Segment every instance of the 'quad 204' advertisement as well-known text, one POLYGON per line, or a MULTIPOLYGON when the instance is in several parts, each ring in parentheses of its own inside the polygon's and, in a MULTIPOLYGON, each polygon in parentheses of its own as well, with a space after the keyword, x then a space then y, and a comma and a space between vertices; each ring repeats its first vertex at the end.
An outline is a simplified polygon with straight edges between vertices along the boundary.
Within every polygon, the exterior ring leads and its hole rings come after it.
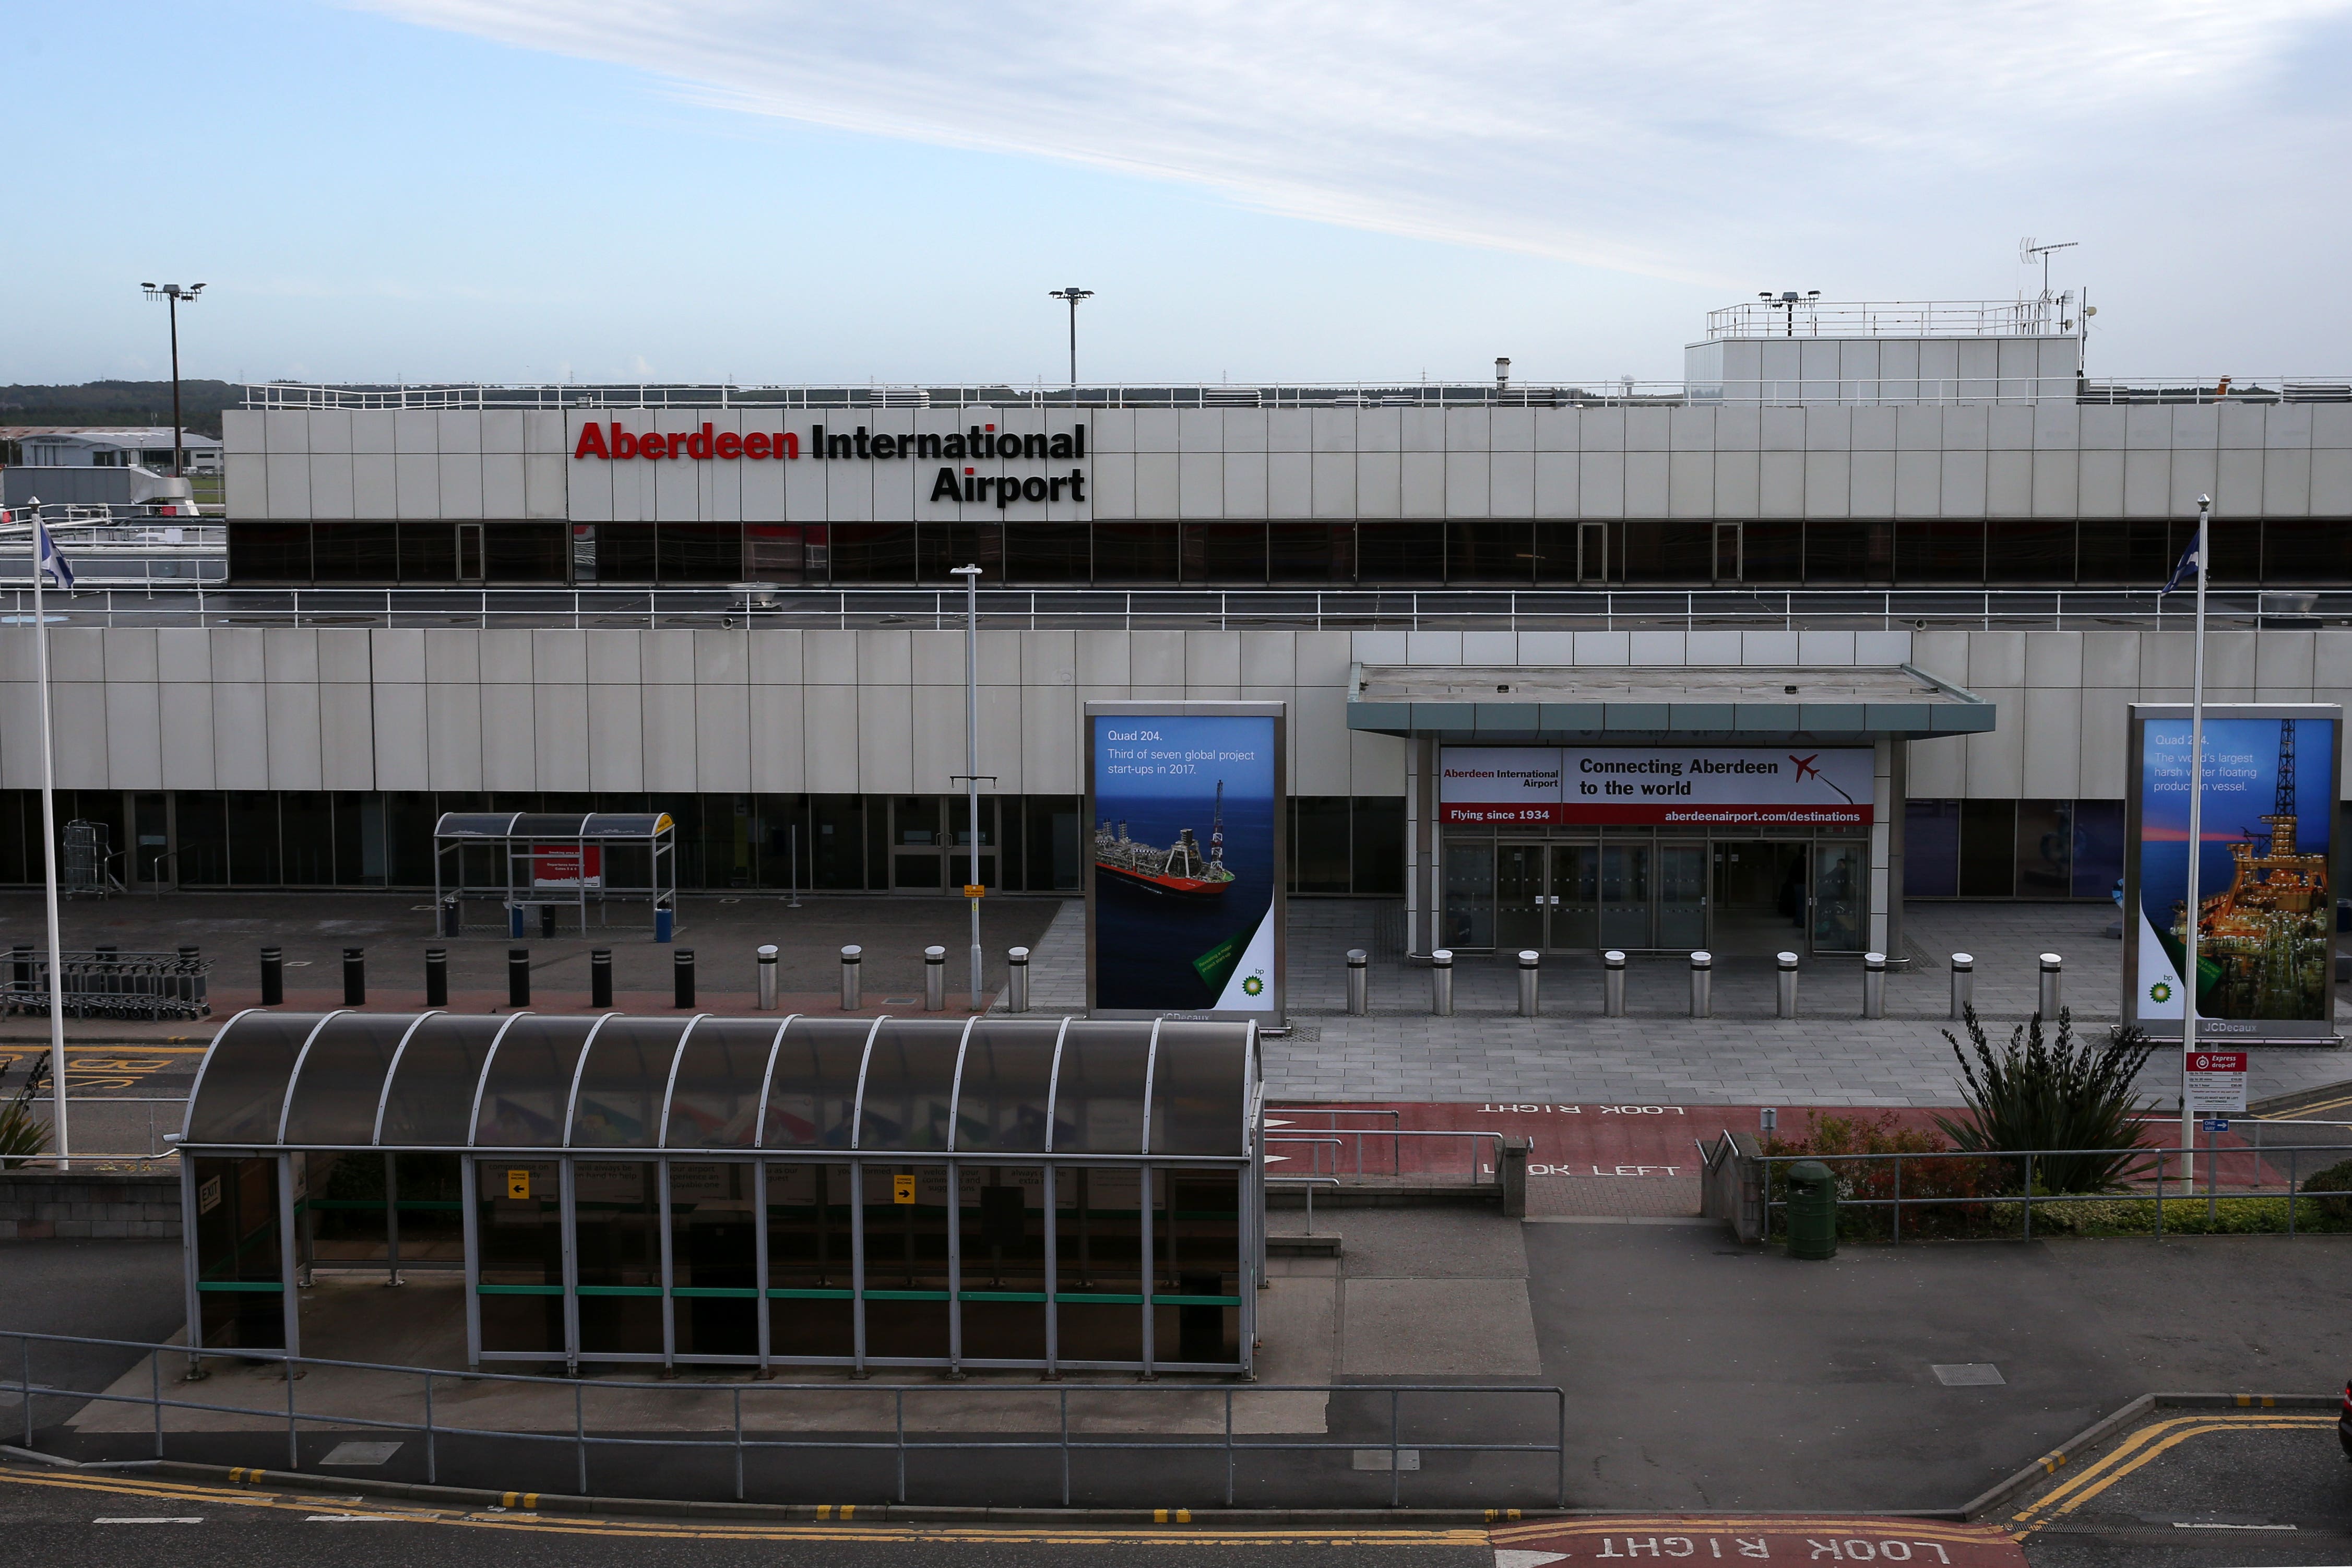
MULTIPOLYGON (((2340 709, 2329 705, 2208 705, 2205 710, 2198 861, 2196 999, 2200 1042, 2306 1040, 2333 1035, 2336 902, 2332 858, 2340 762, 2340 709)), ((2186 1003, 2182 973, 2188 956, 2191 718, 2186 705, 2135 704, 2125 890, 2124 1017, 2160 1037, 2179 1038, 2186 1003)))
POLYGON ((1088 1011, 1094 1016, 1230 1016, 1272 1023, 1283 1017, 1286 705, 1279 703, 1097 703, 1086 708, 1091 849, 1087 884, 1088 1011))

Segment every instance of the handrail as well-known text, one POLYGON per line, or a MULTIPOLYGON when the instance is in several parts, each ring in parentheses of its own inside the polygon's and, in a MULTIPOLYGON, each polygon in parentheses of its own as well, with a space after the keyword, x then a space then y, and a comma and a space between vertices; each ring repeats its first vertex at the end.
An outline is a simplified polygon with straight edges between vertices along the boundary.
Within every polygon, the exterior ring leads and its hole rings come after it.
MULTIPOLYGON (((1743 629, 1754 630, 2100 629, 2187 630, 2187 616, 2153 588, 1738 588, 1624 587, 1223 589, 1171 585, 1163 589, 1025 588, 982 590, 979 602, 983 630, 1105 629, 1525 630, 1743 629)), ((962 595, 934 587, 791 587, 739 584, 701 588, 255 588, 174 579, 129 590, 102 586, 46 599, 51 624, 88 626, 321 626, 382 628, 878 629, 961 630, 962 595)), ((2352 620, 2352 589, 2220 588, 2208 595, 2208 622, 2228 630, 2352 620)), ((0 579, 0 614, 20 618, 30 613, 30 590, 0 579)))
MULTIPOLYGON (((1567 1394, 1558 1385, 1493 1384, 1189 1384, 1169 1381, 1039 1386, 1033 1383, 810 1384, 752 1381, 728 1386, 732 1412, 724 1436, 692 1437, 685 1427, 660 1437, 590 1433, 585 1417, 586 1389, 702 1401, 713 1391, 709 1384, 554 1377, 542 1374, 457 1371, 291 1354, 281 1349, 251 1346, 213 1351, 148 1342, 0 1330, 21 1347, 16 1378, 0 1378, 0 1389, 16 1392, 24 1413, 22 1447, 36 1453, 35 1399, 47 1397, 150 1406, 156 1458, 166 1455, 166 1409, 242 1415, 279 1415, 251 1406, 163 1396, 162 1365, 167 1353, 186 1357, 193 1375, 205 1360, 275 1363, 284 1368, 286 1469, 301 1471, 299 1432, 304 1424, 415 1433, 425 1437, 427 1484, 439 1485, 439 1440, 451 1436, 568 1444, 575 1448, 579 1494, 591 1495, 590 1454, 592 1447, 731 1449, 735 1500, 746 1500, 745 1455, 751 1450, 889 1451, 897 1457, 896 1502, 908 1502, 907 1457, 910 1453, 979 1450, 1043 1450, 1059 1454, 1062 1507, 1071 1504, 1071 1455, 1089 1451, 1223 1453, 1224 1504, 1234 1503, 1237 1455, 1256 1452, 1329 1452, 1389 1449, 1390 1508, 1401 1506, 1401 1451, 1550 1454, 1554 1461, 1553 1507, 1566 1506, 1567 1394), (1549 1443, 1407 1440, 1401 1418, 1406 1394, 1549 1398, 1556 1429, 1549 1443), (1319 1439, 1254 1440, 1235 1435, 1235 1398, 1291 1393, 1389 1396, 1387 1443, 1326 1432, 1319 1439), (1042 1391, 1056 1396, 1059 1431, 1051 1438, 943 1439, 908 1436, 907 1395, 1037 1397, 1042 1391), (1097 1391, 1113 1398, 1220 1398, 1223 1410, 1223 1436, 1181 1441, 1076 1436, 1070 1421, 1070 1396, 1097 1391), (574 1415, 572 1431, 524 1431, 450 1424, 436 1417, 433 1390, 438 1380, 570 1388, 574 1415), (795 1438, 747 1435, 745 1394, 766 1400, 814 1394, 854 1398, 891 1395, 894 1431, 889 1438, 795 1438), (423 1379, 422 1422, 298 1409, 298 1385, 309 1367, 403 1374, 423 1379), (143 1394, 53 1387, 32 1376, 35 1344, 131 1349, 148 1352, 150 1387, 143 1394)), ((1309 1479, 1317 1500, 1328 1496, 1329 1481, 1319 1474, 1309 1479)))

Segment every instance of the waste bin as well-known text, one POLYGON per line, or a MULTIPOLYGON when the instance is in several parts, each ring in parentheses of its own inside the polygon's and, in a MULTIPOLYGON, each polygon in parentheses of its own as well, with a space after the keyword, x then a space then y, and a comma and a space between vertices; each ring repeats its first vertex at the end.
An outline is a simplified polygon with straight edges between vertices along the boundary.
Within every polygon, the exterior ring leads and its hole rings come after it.
POLYGON ((1786 1255, 1793 1258, 1820 1260, 1834 1257, 1837 1249, 1837 1196, 1835 1178, 1824 1163, 1808 1160, 1792 1164, 1786 1169, 1788 1236, 1786 1255))

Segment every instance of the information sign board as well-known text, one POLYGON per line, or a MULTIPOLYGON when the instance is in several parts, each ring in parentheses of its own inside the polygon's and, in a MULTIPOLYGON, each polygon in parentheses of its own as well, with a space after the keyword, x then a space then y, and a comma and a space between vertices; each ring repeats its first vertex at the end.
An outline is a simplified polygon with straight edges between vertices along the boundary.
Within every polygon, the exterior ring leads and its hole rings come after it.
POLYGON ((2248 1053, 2242 1051, 2198 1051, 2187 1055, 2185 1079, 2188 1111, 2201 1115, 2245 1110, 2247 1103, 2248 1053))

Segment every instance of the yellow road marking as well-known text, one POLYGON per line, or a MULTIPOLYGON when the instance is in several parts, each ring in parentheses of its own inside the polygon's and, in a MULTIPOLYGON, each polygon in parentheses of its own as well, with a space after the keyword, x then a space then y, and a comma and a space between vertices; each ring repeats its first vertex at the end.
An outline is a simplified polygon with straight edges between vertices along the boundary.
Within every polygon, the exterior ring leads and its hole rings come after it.
MULTIPOLYGON (((898 1525, 746 1525, 682 1521, 663 1523, 538 1514, 488 1515, 412 1506, 347 1509, 350 1515, 480 1528, 647 1539, 856 1542, 906 1541, 1089 1545, 1186 1543, 1237 1545, 1288 1544, 1483 1546, 1490 1537, 1486 1529, 1204 1530, 1175 1533, 1146 1528, 1093 1529, 898 1525)), ((232 1490, 182 1483, 13 1472, 0 1468, 0 1483, 108 1494, 213 1502, 309 1514, 320 1507, 316 1497, 232 1490)), ((820 1505, 819 1513, 847 1521, 856 1505, 820 1505)), ((269 1471, 239 1468, 231 1476, 257 1482, 269 1471)), ((506 1493, 504 1497, 538 1500, 537 1493, 506 1493)), ((1155 1510, 1189 1518, 1189 1510, 1155 1510)))
POLYGON ((2216 1433, 2252 1430, 2292 1430, 2333 1426, 2337 1416, 2334 1412, 2304 1415, 2238 1416, 2234 1415, 2183 1416, 2142 1427, 2086 1468, 2012 1516, 2011 1524, 2024 1526, 2022 1533, 2030 1533, 2059 1516, 2072 1512, 2111 1486, 2189 1438, 2216 1433))

